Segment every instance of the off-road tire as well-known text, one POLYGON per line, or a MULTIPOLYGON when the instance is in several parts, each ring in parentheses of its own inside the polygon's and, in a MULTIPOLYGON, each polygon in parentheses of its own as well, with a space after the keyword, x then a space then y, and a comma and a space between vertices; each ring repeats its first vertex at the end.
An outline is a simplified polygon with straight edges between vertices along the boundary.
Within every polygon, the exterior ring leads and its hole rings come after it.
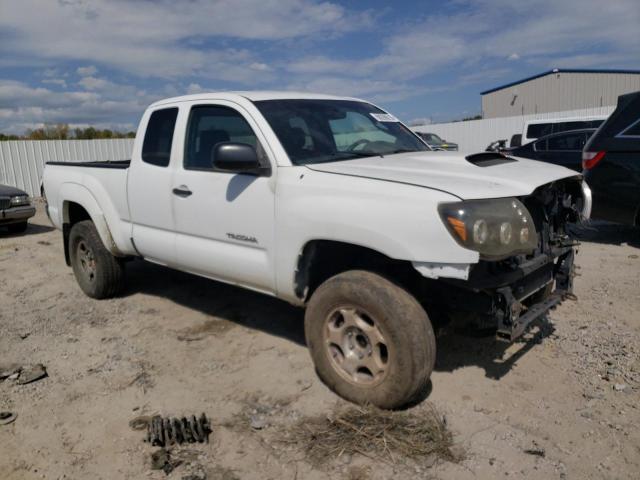
POLYGON ((313 294, 308 304, 305 316, 305 332, 306 342, 320 378, 330 389, 345 399, 358 404, 371 404, 383 409, 396 409, 407 405, 424 389, 435 365, 436 353, 435 335, 427 313, 414 297, 401 287, 380 275, 368 271, 352 270, 337 275, 324 282, 313 294), (386 373, 373 385, 358 385, 354 379, 345 379, 345 374, 335 362, 335 346, 326 337, 332 312, 340 311, 343 307, 363 311, 380 331, 385 341, 387 353, 386 373))
POLYGON ((110 253, 105 247, 101 240, 93 222, 88 219, 77 223, 72 226, 69 236, 69 249, 72 268, 77 281, 80 287, 87 296, 97 299, 103 299, 115 296, 122 288, 124 284, 124 265, 122 261, 110 253), (92 257, 91 265, 92 275, 88 274, 82 262, 85 257, 88 250, 92 257))
POLYGON ((28 222, 26 221, 24 222, 16 223, 8 225, 7 227, 9 232, 12 233, 22 233, 26 231, 28 226, 28 222))

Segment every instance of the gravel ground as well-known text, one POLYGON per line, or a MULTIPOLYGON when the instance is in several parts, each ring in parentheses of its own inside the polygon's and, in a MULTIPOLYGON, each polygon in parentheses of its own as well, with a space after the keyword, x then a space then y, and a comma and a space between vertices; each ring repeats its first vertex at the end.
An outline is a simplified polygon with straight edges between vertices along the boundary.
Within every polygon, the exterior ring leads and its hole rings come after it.
POLYGON ((52 230, 40 209, 24 236, 0 235, 0 366, 45 364, 48 377, 23 385, 11 378, 0 380, 0 409, 17 413, 15 422, 0 426, 0 479, 142 479, 358 479, 413 478, 446 479, 513 478, 636 479, 640 470, 640 314, 640 232, 629 228, 600 223, 579 232, 584 241, 577 259, 580 275, 576 280, 577 301, 567 301, 550 313, 547 324, 512 346, 449 332, 439 338, 437 367, 425 400, 410 410, 416 416, 436 408, 452 432, 459 463, 431 458, 419 462, 398 458, 391 461, 360 455, 339 455, 321 465, 306 460, 304 446, 286 441, 287 427, 345 406, 318 381, 303 341, 303 311, 268 297, 138 261, 127 264, 127 289, 120 298, 94 302, 82 294, 63 258, 60 233, 52 230), (150 454, 157 449, 142 441, 145 433, 128 427, 131 420, 141 415, 161 414, 173 416, 203 412, 211 418, 213 430, 209 444, 194 444, 170 452, 183 463, 168 475, 151 467, 150 454))

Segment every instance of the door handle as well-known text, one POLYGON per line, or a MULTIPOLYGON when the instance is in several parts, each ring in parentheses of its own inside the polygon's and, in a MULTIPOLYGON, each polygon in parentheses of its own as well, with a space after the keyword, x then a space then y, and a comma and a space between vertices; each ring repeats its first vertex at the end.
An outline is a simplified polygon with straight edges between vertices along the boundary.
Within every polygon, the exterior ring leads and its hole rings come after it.
POLYGON ((172 192, 173 194, 184 198, 189 196, 193 194, 192 193, 187 186, 183 185, 173 189, 172 192))

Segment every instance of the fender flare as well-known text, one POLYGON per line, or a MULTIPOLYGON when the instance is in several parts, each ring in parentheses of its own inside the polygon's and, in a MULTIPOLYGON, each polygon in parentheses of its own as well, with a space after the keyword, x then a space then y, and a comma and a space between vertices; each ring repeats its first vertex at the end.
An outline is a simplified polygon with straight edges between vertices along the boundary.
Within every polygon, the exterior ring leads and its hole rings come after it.
POLYGON ((65 254, 65 259, 69 265, 70 261, 68 246, 68 240, 71 227, 69 216, 69 203, 76 203, 85 209, 95 226, 101 240, 106 248, 112 255, 120 257, 124 256, 115 243, 102 209, 89 189, 82 185, 75 183, 64 183, 60 189, 60 196, 64 199, 61 211, 65 254))

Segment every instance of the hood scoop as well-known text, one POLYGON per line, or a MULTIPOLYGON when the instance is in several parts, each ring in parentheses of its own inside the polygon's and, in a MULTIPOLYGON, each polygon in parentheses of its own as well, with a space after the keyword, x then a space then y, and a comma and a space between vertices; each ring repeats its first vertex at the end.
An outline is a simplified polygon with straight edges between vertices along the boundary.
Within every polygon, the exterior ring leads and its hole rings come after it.
POLYGON ((517 162, 517 160, 506 156, 500 153, 494 152, 484 152, 466 156, 465 159, 470 163, 479 167, 487 167, 499 165, 508 163, 517 162))

